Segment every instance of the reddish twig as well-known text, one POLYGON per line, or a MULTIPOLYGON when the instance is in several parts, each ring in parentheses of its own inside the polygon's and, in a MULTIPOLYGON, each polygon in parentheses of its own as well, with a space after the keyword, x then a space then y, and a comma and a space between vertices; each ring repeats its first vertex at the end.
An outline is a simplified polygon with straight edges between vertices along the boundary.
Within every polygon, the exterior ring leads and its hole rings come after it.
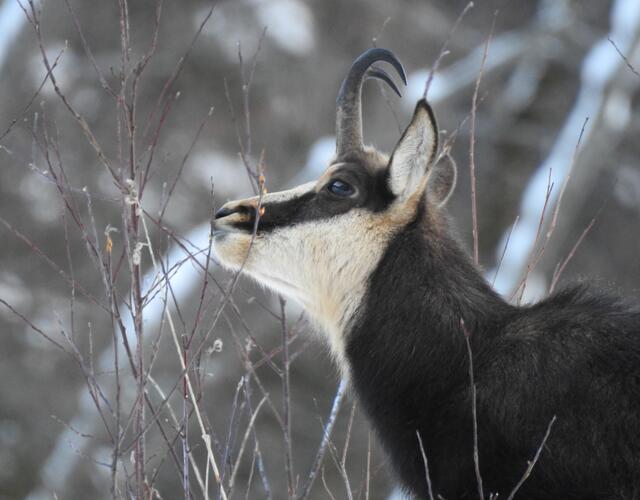
POLYGON ((494 32, 496 15, 494 15, 489 35, 485 43, 479 71, 475 84, 472 101, 470 133, 470 144, 469 155, 470 159, 469 166, 470 173, 471 193, 472 226, 473 246, 473 252, 474 262, 479 265, 479 251, 478 232, 477 211, 476 188, 476 183, 475 146, 476 122, 476 114, 477 110, 479 89, 485 66, 492 37, 494 32))

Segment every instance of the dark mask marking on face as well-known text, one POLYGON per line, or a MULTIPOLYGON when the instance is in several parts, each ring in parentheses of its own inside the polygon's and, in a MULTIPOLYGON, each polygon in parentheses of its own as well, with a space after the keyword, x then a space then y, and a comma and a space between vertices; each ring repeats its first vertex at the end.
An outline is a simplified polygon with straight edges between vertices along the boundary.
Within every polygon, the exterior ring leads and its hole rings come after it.
MULTIPOLYGON (((259 219, 258 232, 269 232, 279 227, 295 225, 300 223, 328 219, 347 212, 355 208, 363 208, 375 213, 381 212, 388 208, 394 198, 387 185, 385 169, 369 169, 358 164, 348 163, 336 169, 330 176, 314 189, 297 197, 285 201, 273 202, 266 201, 262 205, 262 214, 259 219), (351 196, 339 196, 333 193, 327 188, 337 179, 355 189, 351 196)), ((236 228, 252 232, 255 224, 256 208, 248 204, 234 207, 234 212, 247 215, 246 221, 233 224, 236 228)))

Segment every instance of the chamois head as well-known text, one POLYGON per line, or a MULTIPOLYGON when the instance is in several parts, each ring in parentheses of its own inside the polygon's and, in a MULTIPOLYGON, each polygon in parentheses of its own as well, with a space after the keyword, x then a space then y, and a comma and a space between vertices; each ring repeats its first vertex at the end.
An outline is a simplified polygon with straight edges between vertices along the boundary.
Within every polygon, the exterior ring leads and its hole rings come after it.
POLYGON ((398 60, 389 50, 369 49, 356 59, 342 84, 337 100, 336 155, 320 179, 286 191, 263 195, 258 211, 258 196, 227 203, 216 213, 214 251, 217 258, 226 268, 240 270, 260 283, 301 303, 328 336, 334 355, 343 358, 343 336, 366 291, 367 283, 393 236, 418 216, 435 219, 455 183, 455 172, 450 165, 438 168, 434 165, 438 142, 438 133, 434 113, 424 99, 418 102, 411 120, 390 157, 363 144, 361 102, 362 84, 368 78, 380 78, 399 94, 389 75, 371 64, 381 61, 391 64, 405 82, 404 70, 398 60), (257 232, 253 237, 257 217, 257 232))

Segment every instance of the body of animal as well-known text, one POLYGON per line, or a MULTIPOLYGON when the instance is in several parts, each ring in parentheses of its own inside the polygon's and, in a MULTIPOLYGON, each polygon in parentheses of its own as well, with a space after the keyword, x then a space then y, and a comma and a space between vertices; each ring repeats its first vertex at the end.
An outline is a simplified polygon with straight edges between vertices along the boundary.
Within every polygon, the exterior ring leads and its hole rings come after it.
POLYGON ((386 71, 370 66, 376 61, 390 62, 404 79, 403 69, 393 54, 383 49, 370 49, 356 60, 342 85, 338 99, 336 156, 320 179, 291 190, 227 203, 216 213, 215 254, 224 267, 242 272, 268 287, 300 302, 325 336, 344 377, 348 378, 405 489, 418 498, 479 498, 478 475, 482 477, 484 494, 506 498, 523 476, 538 450, 540 457, 515 497, 526 499, 631 499, 640 497, 640 307, 579 285, 561 292, 537 304, 519 307, 508 303, 491 288, 451 232, 444 206, 455 183, 454 165, 436 161, 438 133, 433 111, 423 99, 417 105, 412 119, 390 157, 362 144, 361 87, 368 77, 382 79, 396 89, 386 71), (470 384, 469 367, 472 359, 475 385, 470 384), (543 447, 543 437, 556 417, 543 447))

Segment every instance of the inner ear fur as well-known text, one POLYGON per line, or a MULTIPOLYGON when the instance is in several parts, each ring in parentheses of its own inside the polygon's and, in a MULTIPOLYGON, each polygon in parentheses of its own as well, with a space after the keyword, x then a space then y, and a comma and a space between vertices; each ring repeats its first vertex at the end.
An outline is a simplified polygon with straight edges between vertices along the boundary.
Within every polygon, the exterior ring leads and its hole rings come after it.
POLYGON ((449 199, 455 188, 457 180, 457 166, 451 155, 445 154, 441 161, 431 167, 427 185, 427 196, 437 207, 441 207, 445 205, 449 199))
POLYGON ((411 121, 398 142, 391 156, 389 163, 388 181, 391 192, 401 199, 407 199, 419 189, 423 188, 425 180, 436 157, 438 146, 438 130, 434 112, 425 99, 421 99, 417 104, 411 121))

